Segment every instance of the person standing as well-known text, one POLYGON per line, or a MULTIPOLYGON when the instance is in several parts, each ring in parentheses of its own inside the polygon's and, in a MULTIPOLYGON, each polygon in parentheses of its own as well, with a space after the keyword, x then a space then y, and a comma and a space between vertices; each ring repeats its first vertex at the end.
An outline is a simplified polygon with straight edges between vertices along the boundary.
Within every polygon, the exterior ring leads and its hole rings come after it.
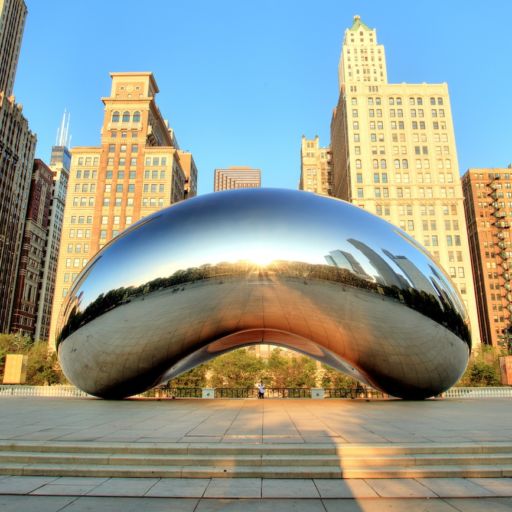
POLYGON ((258 389, 258 399, 264 399, 265 387, 265 386, 261 380, 260 383, 257 385, 258 389))

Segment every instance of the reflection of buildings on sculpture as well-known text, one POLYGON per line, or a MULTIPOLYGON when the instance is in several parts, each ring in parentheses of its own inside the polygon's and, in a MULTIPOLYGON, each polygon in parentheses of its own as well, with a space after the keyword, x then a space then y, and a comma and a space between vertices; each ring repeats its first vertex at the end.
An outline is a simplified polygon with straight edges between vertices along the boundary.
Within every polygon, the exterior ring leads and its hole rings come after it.
POLYGON ((452 278, 462 297, 470 316, 475 344, 480 342, 476 304, 464 213, 463 196, 460 180, 448 87, 446 83, 430 84, 388 83, 385 48, 377 40, 376 30, 368 27, 357 15, 351 27, 345 31, 338 71, 339 77, 339 99, 331 120, 331 136, 333 195, 362 207, 401 228, 427 248, 446 269, 455 268, 452 278))
POLYGON ((50 332, 50 343, 54 344, 59 311, 64 298, 81 270, 100 248, 136 221, 176 202, 196 195, 197 171, 192 155, 179 149, 175 134, 163 117, 155 101, 155 97, 159 90, 152 73, 146 72, 111 73, 112 81, 111 96, 102 98, 105 106, 103 124, 101 130, 101 147, 73 147, 68 193, 64 216, 50 332))
POLYGON ((423 276, 424 275, 412 261, 403 255, 393 255, 391 252, 384 249, 383 251, 402 271, 409 280, 412 286, 418 290, 421 290, 429 294, 436 294, 435 290, 431 282, 423 276))
POLYGON ((343 268, 361 277, 366 278, 370 277, 364 270, 357 260, 356 260, 352 254, 347 251, 335 250, 329 252, 329 254, 325 256, 325 260, 326 260, 328 264, 333 265, 339 268, 343 268))
POLYGON ((214 191, 219 191, 246 188, 257 188, 261 187, 261 170, 243 166, 234 166, 224 169, 215 169, 214 180, 214 191))
POLYGON ((395 286, 399 288, 403 288, 408 286, 404 278, 395 272, 389 264, 383 258, 367 245, 360 241, 353 239, 348 239, 347 241, 365 255, 366 257, 377 272, 374 277, 378 283, 388 286, 395 286))

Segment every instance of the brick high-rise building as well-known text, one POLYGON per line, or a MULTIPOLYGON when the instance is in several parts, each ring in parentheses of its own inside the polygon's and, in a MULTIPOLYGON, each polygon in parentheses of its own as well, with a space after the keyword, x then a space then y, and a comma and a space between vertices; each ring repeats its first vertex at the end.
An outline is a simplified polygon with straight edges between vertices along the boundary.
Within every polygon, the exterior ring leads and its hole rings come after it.
MULTIPOLYGON (((185 198, 185 188, 187 177, 180 163, 179 148, 174 133, 162 116, 154 98, 159 89, 151 72, 132 72, 128 73, 111 73, 112 81, 111 95, 102 99, 105 106, 103 124, 101 130, 101 145, 97 147, 76 147, 71 150, 72 158, 60 248, 49 340, 50 344, 54 343, 61 305, 74 280, 92 256, 109 241, 134 222, 160 209, 185 198)), ((189 196, 195 195, 195 184, 191 180, 189 196)), ((191 158, 190 168, 197 172, 191 158)), ((187 158, 181 154, 182 161, 187 158)))
POLYGON ((233 166, 225 169, 215 169, 214 180, 214 191, 219 191, 246 188, 257 188, 261 187, 261 171, 250 167, 240 166, 233 166))
POLYGON ((500 346, 508 348, 512 341, 511 321, 512 316, 512 240, 510 232, 512 213, 512 167, 506 168, 487 168, 469 169, 462 178, 462 183, 465 200, 465 208, 475 287, 482 342, 495 347, 500 346))
POLYGON ((46 251, 46 247, 52 199, 53 181, 52 171, 45 163, 37 158, 34 163, 28 206, 26 216, 22 250, 18 267, 16 288, 10 328, 11 332, 34 338, 39 297, 46 251))
POLYGON ((19 263, 24 232, 24 223, 27 210, 36 142, 36 136, 30 131, 28 123, 22 113, 22 107, 15 102, 12 92, 17 63, 19 55, 24 24, 27 11, 24 0, 0 0, 0 270, 0 332, 9 332, 19 263))
POLYGON ((26 6, 24 0, 0 0, 0 91, 4 92, 6 96, 12 95, 15 77, 27 12, 26 6))
POLYGON ((302 135, 301 152, 301 171, 299 189, 325 195, 332 195, 332 181, 331 152, 329 147, 325 148, 320 147, 318 135, 312 140, 307 139, 302 135))
POLYGON ((356 15, 352 26, 345 31, 339 68, 339 100, 331 121, 331 141, 333 176, 333 195, 356 204, 402 228, 427 248, 449 273, 460 292, 469 312, 474 344, 478 345, 480 340, 473 282, 454 132, 447 84, 394 84, 388 83, 384 47, 377 43, 376 29, 371 29, 356 15))

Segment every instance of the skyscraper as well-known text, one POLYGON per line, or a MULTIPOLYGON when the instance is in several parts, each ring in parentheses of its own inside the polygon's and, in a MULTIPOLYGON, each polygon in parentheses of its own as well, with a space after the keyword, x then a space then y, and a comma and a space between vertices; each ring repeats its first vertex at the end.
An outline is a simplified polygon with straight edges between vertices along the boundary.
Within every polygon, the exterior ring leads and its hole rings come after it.
POLYGON ((477 168, 469 169, 462 178, 462 183, 465 199, 464 203, 467 223, 480 327, 482 341, 486 344, 508 348, 512 340, 511 322, 512 314, 512 256, 510 228, 510 218, 512 214, 512 167, 506 168, 477 168))
POLYGON ((302 135, 301 152, 301 172, 299 189, 325 195, 332 195, 332 182, 331 153, 330 148, 321 148, 319 142, 319 137, 317 136, 312 140, 307 139, 302 135))
POLYGON ((388 84, 384 47, 377 43, 376 29, 371 29, 356 16, 351 27, 345 31, 339 68, 339 100, 331 122, 331 141, 333 176, 333 195, 352 202, 382 217, 406 231, 428 249, 450 273, 468 309, 472 326, 474 343, 478 344, 480 340, 463 204, 449 96, 447 84, 388 84))
POLYGON ((0 332, 9 332, 18 270, 24 233, 24 226, 31 184, 36 137, 30 130, 28 123, 22 113, 22 107, 16 103, 12 92, 27 9, 23 0, 0 0, 0 120, 0 194, 0 332))
POLYGON ((27 14, 27 9, 23 0, 0 0, 0 91, 3 91, 7 97, 12 95, 15 77, 22 40, 25 21, 27 14))
POLYGON ((51 313, 54 294, 58 257, 60 246, 62 227, 71 160, 71 155, 68 148, 70 142, 69 129, 70 114, 65 111, 57 136, 56 145, 52 147, 50 166, 52 173, 52 200, 50 216, 48 227, 46 249, 41 282, 34 339, 47 341, 49 336, 51 313))
MULTIPOLYGON (((60 307, 73 281, 92 256, 110 240, 139 219, 185 198, 185 186, 187 177, 180 163, 179 147, 174 133, 162 116, 154 98, 159 91, 151 72, 132 72, 128 73, 111 73, 112 81, 111 95, 102 99, 104 106, 104 119, 101 131, 101 147, 73 147, 67 199, 64 216, 51 320, 50 344, 54 343, 60 307)), ((190 155, 190 163, 183 166, 190 169, 191 177, 198 172, 190 155)), ((195 182, 191 181, 189 195, 195 195, 195 182)), ((189 158, 182 152, 182 161, 189 158)))
POLYGON ((261 185, 261 171, 250 167, 240 166, 233 166, 225 169, 215 169, 214 184, 214 191, 218 191, 245 188, 259 188, 261 185))
POLYGON ((30 191, 21 255, 18 267, 16 288, 12 314, 10 330, 14 333, 19 333, 25 336, 34 337, 38 307, 39 296, 45 256, 53 186, 52 172, 41 160, 35 159, 30 191))

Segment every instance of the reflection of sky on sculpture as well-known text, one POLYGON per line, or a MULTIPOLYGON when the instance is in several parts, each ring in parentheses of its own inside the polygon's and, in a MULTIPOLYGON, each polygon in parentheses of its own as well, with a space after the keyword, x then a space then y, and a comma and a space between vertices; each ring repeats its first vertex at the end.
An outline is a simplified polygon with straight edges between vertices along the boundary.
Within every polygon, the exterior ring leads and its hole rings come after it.
POLYGON ((277 197, 272 189, 265 189, 266 196, 228 192, 210 194, 180 203, 149 218, 138 227, 134 225, 129 232, 104 249, 101 260, 92 270, 90 275, 80 287, 84 300, 81 307, 96 299, 97 295, 119 287, 137 286, 156 278, 169 276, 176 271, 203 265, 246 260, 261 264, 275 260, 292 261, 326 265, 325 257, 330 251, 339 250, 350 252, 369 275, 374 276, 379 272, 364 254, 346 240, 355 239, 366 244, 383 258, 396 274, 408 279, 402 270, 383 250, 408 258, 427 279, 432 273, 426 251, 392 225, 366 211, 343 202, 324 198, 313 194, 280 190, 277 197), (419 257, 418 247, 424 257, 419 257), (303 201, 306 194, 309 200, 303 201))

